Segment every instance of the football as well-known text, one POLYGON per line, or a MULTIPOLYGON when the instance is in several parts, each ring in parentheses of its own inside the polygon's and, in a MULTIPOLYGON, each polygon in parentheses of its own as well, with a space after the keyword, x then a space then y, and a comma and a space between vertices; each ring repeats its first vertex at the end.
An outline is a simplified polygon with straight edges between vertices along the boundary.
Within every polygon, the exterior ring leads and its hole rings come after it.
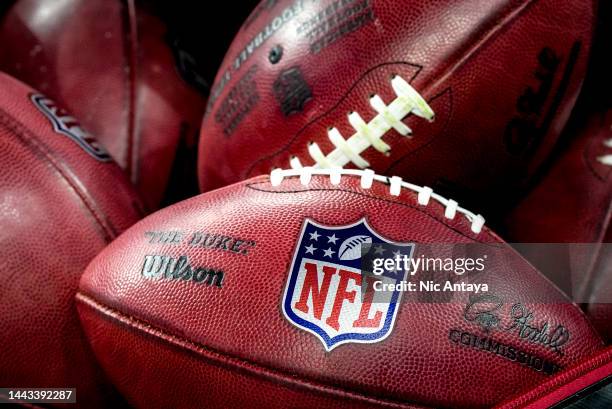
MULTIPOLYGON (((164 197, 172 170, 185 168, 184 157, 176 158, 185 150, 191 149, 195 151, 205 99, 181 77, 188 58, 173 41, 165 24, 145 7, 145 3, 132 0, 78 0, 60 1, 38 0, 17 0, 0 20, 0 69, 44 93, 71 111, 89 131, 93 133, 135 184, 149 208, 156 209, 164 197)), ((177 183, 183 182, 196 171, 196 163, 177 183)))
POLYGON ((524 255, 542 271, 555 280, 570 282, 573 288, 567 290, 573 292, 577 301, 588 303, 592 319, 606 339, 612 340, 612 285, 610 281, 612 274, 612 246, 604 244, 602 248, 596 247, 596 243, 612 243, 612 109, 591 111, 580 125, 580 131, 573 135, 570 144, 555 161, 546 174, 507 216, 504 222, 507 239, 512 242, 529 243, 593 243, 593 250, 587 255, 593 258, 584 263, 566 258, 566 274, 559 274, 560 261, 541 257, 541 248, 525 246, 524 255))
MULTIPOLYGON (((180 202, 143 219, 105 248, 90 264, 82 278, 76 300, 81 321, 99 361, 122 394, 137 408, 187 408, 204 401, 207 407, 425 408, 436 407, 471 408, 489 407, 550 377, 555 372, 603 348, 603 343, 580 309, 486 226, 483 217, 428 189, 369 171, 305 168, 298 170, 276 170, 269 176, 260 176, 180 202), (404 273, 390 270, 374 279, 363 266, 364 257, 351 254, 358 242, 367 247, 362 253, 422 260, 422 251, 429 245, 445 243, 438 256, 465 259, 476 250, 462 251, 462 246, 476 245, 485 252, 505 251, 504 259, 484 260, 490 288, 487 293, 452 292, 430 302, 397 287, 404 285, 404 273), (390 289, 373 295, 378 283, 390 289)), ((469 282, 484 276, 467 274, 469 282)))
POLYGON ((199 164, 200 185, 204 191, 253 176, 269 173, 273 168, 328 167, 370 168, 381 174, 396 175, 433 188, 456 199, 484 207, 488 201, 502 200, 512 187, 526 181, 551 150, 575 102, 585 71, 594 24, 593 5, 591 0, 552 1, 472 0, 437 2, 396 0, 380 1, 286 0, 262 2, 245 22, 228 51, 212 89, 202 127, 199 164))
POLYGON ((359 235, 357 236, 349 237, 341 244, 338 251, 338 255, 341 260, 354 260, 360 258, 362 254, 362 245, 367 245, 372 243, 372 238, 369 236, 359 235))
MULTIPOLYGON (((110 156, 80 124, 54 101, 0 72, 0 264, 0 324, 0 385, 9 387, 40 388, 77 388, 81 407, 100 408, 117 405, 117 396, 96 361, 79 323, 74 298, 81 274, 94 256, 119 234, 142 216, 143 205, 119 167, 111 160, 110 156)), ((0 394, 0 402, 6 397, 0 394)))

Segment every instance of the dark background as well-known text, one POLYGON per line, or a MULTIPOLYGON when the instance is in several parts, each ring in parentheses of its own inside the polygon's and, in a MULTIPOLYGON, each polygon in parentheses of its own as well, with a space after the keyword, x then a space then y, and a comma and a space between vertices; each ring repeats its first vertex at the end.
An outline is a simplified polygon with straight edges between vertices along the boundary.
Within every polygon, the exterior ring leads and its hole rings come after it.
POLYGON ((203 90, 211 86, 217 71, 230 44, 244 21, 260 1, 253 0, 197 1, 189 0, 141 0, 139 4, 149 7, 152 12, 165 21, 169 28, 171 38, 176 41, 179 47, 193 58, 195 74, 199 77, 198 86, 203 90))

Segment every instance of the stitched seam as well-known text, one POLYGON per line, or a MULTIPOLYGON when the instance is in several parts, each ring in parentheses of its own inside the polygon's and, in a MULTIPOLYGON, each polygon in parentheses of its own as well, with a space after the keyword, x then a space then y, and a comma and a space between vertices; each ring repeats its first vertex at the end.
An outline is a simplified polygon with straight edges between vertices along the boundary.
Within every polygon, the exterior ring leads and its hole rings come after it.
MULTIPOLYGON (((499 18, 497 23, 495 24, 484 33, 480 35, 474 45, 456 57, 447 64, 445 69, 441 70, 443 74, 438 81, 425 86, 420 92, 421 95, 426 95, 430 89, 434 89, 444 82, 451 75, 462 66, 490 41, 504 29, 510 26, 516 18, 528 9, 536 0, 529 0, 529 1, 512 9, 499 18)), ((244 174, 243 176, 251 174, 253 170, 259 163, 277 156, 288 150, 291 145, 306 128, 334 110, 348 95, 353 89, 357 82, 362 80, 368 74, 376 68, 387 65, 392 65, 394 62, 389 63, 384 63, 368 70, 362 75, 339 101, 336 105, 326 112, 314 119, 296 133, 285 146, 274 153, 254 161, 244 174)), ((411 83, 416 78, 423 68, 422 66, 406 62, 395 62, 413 66, 418 68, 417 73, 407 82, 411 83)))
MULTIPOLYGON (((594 362, 589 365, 582 365, 563 373, 562 380, 558 383, 552 384, 554 389, 557 390, 569 384, 579 378, 583 377, 592 371, 600 368, 605 361, 606 356, 599 358, 594 362)), ((540 399, 551 394, 551 382, 548 382, 540 388, 529 395, 524 402, 521 402, 521 406, 526 406, 527 404, 531 404, 540 399)))
POLYGON ((432 137, 430 141, 424 143, 417 148, 409 150, 409 151, 391 163, 384 171, 380 172, 384 174, 389 173, 395 173, 394 169, 398 166, 402 164, 405 159, 411 156, 419 154, 422 150, 427 149, 434 143, 438 141, 440 136, 446 134, 449 124, 454 118, 453 103, 454 101, 453 96, 453 92, 451 88, 445 88, 444 90, 432 97, 428 101, 429 104, 433 105, 437 99, 442 97, 444 94, 448 93, 449 103, 449 113, 447 116, 444 124, 436 135, 432 137))
POLYGON ((447 64, 445 69, 441 70, 443 73, 435 83, 433 82, 423 88, 422 93, 426 94, 429 89, 435 89, 456 71, 460 69, 466 62, 481 51, 484 47, 505 29, 509 28, 517 18, 533 5, 538 0, 528 0, 528 1, 510 10, 498 19, 498 22, 494 24, 486 31, 477 37, 476 41, 469 41, 466 43, 472 45, 465 50, 447 64))
POLYGON ((372 72, 382 67, 394 65, 403 65, 412 67, 416 69, 416 72, 408 82, 411 83, 423 69, 423 67, 406 61, 391 61, 393 62, 382 63, 366 70, 349 88, 345 94, 341 96, 335 104, 328 110, 320 114, 297 131, 282 148, 268 155, 266 155, 254 161, 248 169, 243 174, 243 180, 248 175, 250 175, 257 166, 261 163, 274 158, 282 154, 288 150, 301 135, 305 133, 308 128, 335 110, 347 99, 349 94, 356 88, 358 84, 362 81, 372 72))
MULTIPOLYGON (((375 94, 369 98, 371 108, 377 113, 369 122, 365 122, 358 112, 352 112, 348 114, 348 121, 354 132, 346 140, 335 126, 327 129, 328 137, 334 147, 328 154, 324 154, 318 146, 317 142, 312 142, 308 148, 308 152, 316 167, 344 166, 352 163, 360 168, 368 168, 370 164, 360 155, 365 151, 373 148, 382 153, 388 153, 392 148, 382 140, 392 129, 404 137, 411 137, 412 131, 402 120, 408 116, 413 115, 430 121, 434 121, 434 112, 420 94, 413 88, 399 75, 393 74, 391 81, 391 87, 396 96, 389 104, 385 103, 379 95, 375 94)), ((297 169, 302 167, 299 158, 293 157, 290 162, 292 168, 297 169)))
POLYGON ((445 197, 433 191, 430 187, 417 185, 406 182, 400 177, 396 176, 390 177, 376 174, 373 170, 360 170, 348 169, 344 170, 337 168, 325 169, 304 168, 297 170, 288 170, 276 169, 272 171, 269 177, 270 182, 273 187, 279 186, 286 177, 292 177, 299 176, 300 182, 303 186, 309 185, 312 175, 328 176, 332 185, 339 185, 341 181, 342 175, 359 176, 362 189, 370 189, 375 180, 389 186, 389 194, 392 196, 400 196, 402 189, 417 193, 417 200, 419 205, 425 206, 429 205, 430 201, 438 202, 445 207, 445 218, 450 219, 454 219, 457 213, 471 222, 471 229, 473 233, 477 234, 481 232, 485 222, 484 217, 458 205, 457 201, 445 197))
POLYGON ((66 163, 54 157, 51 150, 32 132, 11 116, 4 110, 0 108, 0 123, 13 132, 16 137, 31 151, 38 156, 44 158, 66 182, 74 192, 80 199, 85 208, 87 209, 102 231, 104 240, 108 242, 112 241, 118 234, 116 230, 100 210, 96 206, 93 199, 85 192, 80 188, 77 182, 78 178, 74 174, 66 163))
POLYGON ((136 79, 138 38, 137 37, 136 7, 133 0, 123 0, 123 5, 127 10, 122 12, 123 16, 124 34, 127 37, 125 54, 124 58, 129 70, 124 76, 124 84, 126 95, 127 114, 126 112, 128 129, 127 130, 127 151, 125 154, 125 164, 127 173, 132 183, 136 184, 138 180, 138 136, 136 128, 136 79))
MULTIPOLYGON (((441 218, 427 211, 429 207, 428 205, 422 206, 413 205, 399 200, 395 200, 384 198, 368 193, 357 192, 353 190, 340 188, 305 188, 302 190, 293 190, 275 191, 257 187, 256 185, 269 185, 269 180, 264 182, 249 183, 244 186, 254 190, 269 193, 277 194, 302 193, 312 191, 319 191, 323 192, 330 191, 338 191, 352 194, 406 207, 413 209, 437 221, 453 231, 468 239, 487 245, 504 244, 504 243, 492 235, 488 227, 484 226, 482 232, 479 234, 487 234, 491 239, 495 240, 495 243, 491 243, 482 241, 469 236, 452 226, 446 223, 445 218, 441 218)), ((287 176, 284 178, 300 178, 296 176, 287 176)), ((343 177, 351 176, 353 175, 343 175, 343 177)), ((383 183, 378 181, 373 181, 376 183, 383 183)))
POLYGON ((387 398, 367 395, 357 391, 324 384, 304 379, 298 380, 286 373, 243 358, 225 353, 205 345, 174 334, 155 326, 143 319, 132 316, 97 300, 80 291, 76 294, 76 299, 100 314, 108 318, 122 323, 130 328, 153 336, 155 340, 162 341, 197 353, 199 357, 227 366, 245 371, 252 375, 261 376, 263 371, 266 379, 275 381, 287 387, 295 386, 312 390, 313 389, 322 394, 326 393, 331 395, 335 398, 348 396, 352 399, 388 406, 396 406, 417 405, 424 409, 431 407, 415 403, 394 400, 387 398), (253 368, 239 366, 240 362, 246 364, 253 368))

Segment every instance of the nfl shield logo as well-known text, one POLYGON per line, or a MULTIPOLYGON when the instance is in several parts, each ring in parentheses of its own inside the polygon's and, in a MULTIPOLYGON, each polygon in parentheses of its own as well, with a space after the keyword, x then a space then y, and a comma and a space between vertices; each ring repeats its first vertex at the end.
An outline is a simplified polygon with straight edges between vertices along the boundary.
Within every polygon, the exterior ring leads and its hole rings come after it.
POLYGON ((29 97, 36 107, 48 118, 52 125, 55 132, 66 136, 70 138, 89 154, 99 161, 103 162, 107 162, 112 160, 110 155, 95 138, 81 127, 77 120, 61 108, 52 100, 41 94, 33 94, 29 97))
POLYGON ((401 291, 371 291, 375 281, 394 284, 406 279, 406 271, 386 271, 381 277, 362 271, 362 256, 375 254, 379 257, 391 258, 396 255, 412 257, 415 243, 397 243, 385 238, 373 230, 363 218, 352 225, 338 226, 326 226, 306 218, 293 258, 282 302, 283 313, 292 324, 315 335, 323 344, 327 352, 344 343, 375 343, 383 340, 391 333, 398 310, 401 296, 401 291))

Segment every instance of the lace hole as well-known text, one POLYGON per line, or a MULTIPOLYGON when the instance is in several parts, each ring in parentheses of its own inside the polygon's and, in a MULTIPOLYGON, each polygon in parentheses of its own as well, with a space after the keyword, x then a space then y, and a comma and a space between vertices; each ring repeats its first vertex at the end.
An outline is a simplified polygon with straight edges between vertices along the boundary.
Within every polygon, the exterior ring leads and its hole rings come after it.
POLYGON ((279 45, 275 45, 270 51, 268 57, 269 60, 271 64, 275 64, 279 62, 282 57, 283 53, 283 47, 279 45))

